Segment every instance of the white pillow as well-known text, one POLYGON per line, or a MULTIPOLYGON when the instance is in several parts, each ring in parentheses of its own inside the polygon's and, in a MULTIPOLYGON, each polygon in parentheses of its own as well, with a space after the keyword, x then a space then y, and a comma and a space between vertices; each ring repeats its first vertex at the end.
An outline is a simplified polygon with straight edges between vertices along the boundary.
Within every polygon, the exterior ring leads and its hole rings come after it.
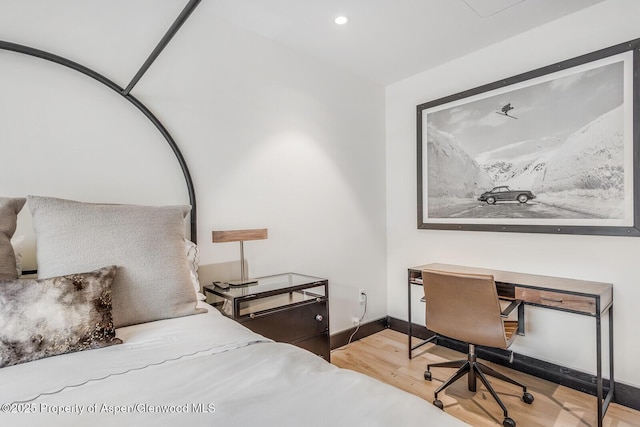
POLYGON ((197 273, 199 262, 199 250, 196 244, 186 239, 185 240, 187 254, 188 264, 190 272, 191 281, 195 291, 197 299, 200 301, 206 300, 206 296, 201 293, 201 286, 199 282, 198 273, 197 273))
POLYGON ((16 228, 17 216, 26 201, 24 198, 14 198, 0 197, 0 279, 15 279, 18 277, 17 272, 14 251, 10 243, 10 239, 12 238, 16 228))
POLYGON ((188 266, 184 240, 185 218, 190 210, 190 206, 143 206, 87 203, 46 197, 27 196, 28 204, 32 214, 37 243, 36 252, 39 278, 65 275, 80 271, 91 271, 106 265, 118 265, 118 271, 113 284, 113 320, 116 328, 146 322, 195 314, 207 311, 196 308, 197 300, 195 296, 188 266))
POLYGON ((14 236, 11 240, 11 244, 13 248, 15 259, 16 264, 16 268, 18 276, 22 276, 22 263, 24 246, 25 236, 23 235, 14 236))

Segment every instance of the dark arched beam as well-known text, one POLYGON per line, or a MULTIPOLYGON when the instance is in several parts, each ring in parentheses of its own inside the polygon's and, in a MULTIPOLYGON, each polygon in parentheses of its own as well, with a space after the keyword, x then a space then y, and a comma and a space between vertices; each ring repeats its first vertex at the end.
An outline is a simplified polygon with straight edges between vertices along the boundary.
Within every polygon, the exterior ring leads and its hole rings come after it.
POLYGON ((124 89, 123 94, 127 96, 130 92, 166 46, 175 35, 201 1, 202 0, 190 0, 188 4, 187 4, 152 52, 136 74, 128 86, 124 89))
POLYGON ((189 196, 189 200, 192 207, 190 218, 190 226, 191 240, 197 244, 197 222, 196 199, 193 183, 187 164, 181 152, 176 143, 168 131, 153 113, 141 102, 129 93, 124 94, 124 89, 111 80, 91 69, 75 62, 57 55, 30 47, 0 40, 0 49, 28 55, 50 61, 69 68, 79 72, 94 79, 113 90, 135 106, 138 109, 148 118, 163 136, 173 151, 180 165, 186 181, 189 196))

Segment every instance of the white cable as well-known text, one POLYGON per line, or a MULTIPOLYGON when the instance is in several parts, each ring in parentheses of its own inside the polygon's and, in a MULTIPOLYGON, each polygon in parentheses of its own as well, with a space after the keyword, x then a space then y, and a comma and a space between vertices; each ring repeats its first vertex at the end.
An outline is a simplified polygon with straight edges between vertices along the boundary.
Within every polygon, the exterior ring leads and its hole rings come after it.
POLYGON ((367 307, 368 299, 367 295, 363 291, 364 299, 364 309, 363 313, 359 319, 358 320, 357 326, 356 328, 349 338, 348 342, 342 347, 334 349, 333 352, 342 350, 347 348, 351 343, 351 341, 360 328, 361 323, 365 316, 367 311, 367 307))
POLYGON ((347 345, 349 345, 350 344, 352 339, 359 329, 362 321, 364 318, 366 314, 367 310, 367 305, 368 299, 366 293, 362 293, 362 296, 363 294, 365 298, 364 305, 364 310, 362 316, 358 319, 358 323, 356 328, 349 338, 347 345))

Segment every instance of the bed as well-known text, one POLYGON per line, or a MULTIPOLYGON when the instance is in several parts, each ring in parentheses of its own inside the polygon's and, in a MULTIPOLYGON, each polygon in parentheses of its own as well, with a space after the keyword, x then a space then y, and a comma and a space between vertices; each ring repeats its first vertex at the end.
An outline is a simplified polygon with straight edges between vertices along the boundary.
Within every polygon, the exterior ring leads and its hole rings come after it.
MULTIPOLYGON (((188 206, 140 206, 87 203, 50 197, 28 196, 37 242, 39 279, 19 279, 15 261, 4 251, 4 273, 0 272, 0 374, 0 425, 179 425, 207 425, 238 426, 256 423, 267 426, 331 425, 366 426, 412 425, 459 426, 466 425, 420 398, 356 372, 338 368, 310 352, 288 344, 272 342, 228 318, 201 300, 193 275, 193 259, 183 233, 188 206)), ((0 198, 0 250, 7 247, 24 198, 0 198)))
POLYGON ((325 425, 366 426, 414 425, 459 426, 464 424, 419 398, 357 373, 335 367, 315 355, 291 345, 268 341, 210 308, 208 313, 120 328, 116 334, 124 341, 122 345, 59 356, 2 369, 0 373, 2 384, 1 401, 9 403, 10 413, 3 412, 0 418, 2 425, 72 425, 147 425, 151 422, 158 425, 204 425, 241 426, 256 423, 267 426, 325 425))

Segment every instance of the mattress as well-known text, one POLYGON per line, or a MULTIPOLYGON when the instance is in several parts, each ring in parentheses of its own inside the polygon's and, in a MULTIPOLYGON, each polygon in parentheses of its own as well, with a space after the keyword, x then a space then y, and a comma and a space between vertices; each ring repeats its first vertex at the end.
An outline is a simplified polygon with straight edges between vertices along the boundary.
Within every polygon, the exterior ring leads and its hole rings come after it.
POLYGON ((435 426, 442 427, 467 425, 420 398, 361 374, 334 366, 311 353, 288 344, 274 342, 254 333, 210 308, 207 313, 119 328, 117 334, 124 344, 47 358, 0 369, 0 404, 0 425, 97 426, 145 426, 151 424, 165 426, 242 426, 254 424, 264 426, 435 426))

